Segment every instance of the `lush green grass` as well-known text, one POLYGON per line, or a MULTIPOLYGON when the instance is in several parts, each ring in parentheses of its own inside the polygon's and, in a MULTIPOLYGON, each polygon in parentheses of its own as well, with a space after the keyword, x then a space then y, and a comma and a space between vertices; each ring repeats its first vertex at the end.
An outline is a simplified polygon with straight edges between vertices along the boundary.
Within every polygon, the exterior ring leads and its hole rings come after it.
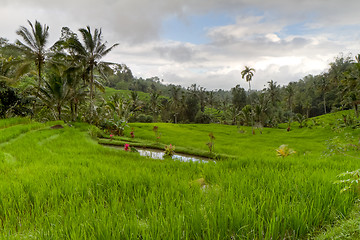
MULTIPOLYGON (((80 124, 62 129, 49 129, 53 123, 43 124, 10 120, 0 120, 0 126, 4 126, 0 131, 0 204, 1 238, 6 239, 196 239, 262 239, 307 238, 308 234, 348 215, 353 208, 355 193, 339 194, 340 187, 332 183, 340 172, 360 168, 358 160, 342 156, 322 156, 326 149, 325 141, 335 135, 351 132, 358 134, 359 130, 345 130, 341 133, 332 132, 330 128, 304 129, 293 128, 289 133, 282 129, 265 129, 263 134, 252 135, 250 128, 244 128, 245 133, 238 133, 236 126, 213 125, 188 125, 156 124, 162 134, 159 142, 207 152, 208 133, 213 132, 215 136, 215 152, 234 155, 237 159, 206 163, 186 163, 168 160, 153 160, 120 150, 99 145, 87 135, 87 125, 80 124), (298 153, 285 158, 278 158, 274 151, 282 144, 287 144, 298 153)), ((156 140, 152 129, 155 124, 132 124, 136 138, 151 142, 156 140)))
POLYGON ((360 231, 359 227, 360 221, 360 214, 359 210, 360 210, 359 206, 357 205, 355 209, 353 210, 348 219, 345 219, 341 221, 338 221, 335 225, 331 225, 327 226, 327 231, 323 231, 314 235, 314 239, 319 240, 326 240, 330 239, 335 240, 356 240, 360 239, 360 231))

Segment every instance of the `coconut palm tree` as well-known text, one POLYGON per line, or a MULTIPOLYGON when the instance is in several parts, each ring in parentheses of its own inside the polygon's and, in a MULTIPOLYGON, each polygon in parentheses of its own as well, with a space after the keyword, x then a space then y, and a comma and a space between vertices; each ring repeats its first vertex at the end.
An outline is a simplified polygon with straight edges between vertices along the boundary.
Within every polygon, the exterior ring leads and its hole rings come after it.
POLYGON ((20 36, 24 41, 16 40, 15 44, 10 44, 7 48, 15 51, 20 54, 22 58, 20 62, 22 66, 18 68, 18 75, 20 75, 31 70, 32 65, 35 63, 38 80, 38 87, 40 87, 42 80, 42 73, 47 59, 50 55, 50 50, 45 48, 48 42, 49 32, 48 34, 49 27, 46 25, 42 25, 36 20, 34 26, 28 19, 28 23, 31 28, 30 30, 24 26, 20 26, 19 30, 16 31, 16 34, 20 36))
POLYGON ((100 73, 103 78, 106 78, 103 70, 107 69, 110 63, 106 62, 102 62, 101 59, 108 54, 111 50, 119 44, 113 44, 111 47, 107 48, 106 43, 108 42, 103 42, 102 32, 101 29, 95 29, 93 33, 88 25, 87 28, 83 28, 79 29, 83 40, 83 44, 75 37, 69 38, 68 43, 68 47, 75 53, 76 53, 75 57, 84 64, 85 68, 85 72, 89 75, 88 80, 89 80, 90 96, 90 120, 92 117, 93 111, 94 86, 96 83, 94 76, 94 70, 97 69, 100 73))
POLYGON ((69 86, 64 72, 57 68, 53 68, 48 79, 43 81, 43 86, 37 87, 36 92, 37 97, 41 100, 41 102, 54 112, 57 120, 61 120, 61 115, 62 109, 66 102, 69 100, 70 92, 69 86))
POLYGON ((177 117, 179 113, 181 105, 181 96, 180 96, 182 91, 180 86, 178 86, 172 85, 170 89, 169 88, 171 100, 170 106, 173 112, 174 119, 174 123, 177 123, 177 117))
POLYGON ((280 101, 280 89, 278 84, 277 86, 277 82, 275 82, 272 80, 267 82, 268 84, 268 88, 266 90, 270 97, 270 101, 271 101, 273 107, 275 107, 277 102, 280 101))
MULTIPOLYGON (((255 69, 247 66, 245 66, 245 68, 241 73, 242 79, 246 78, 245 79, 249 84, 249 95, 250 105, 252 106, 251 96, 250 95, 251 87, 250 83, 254 75, 255 69)), ((254 129, 254 125, 253 114, 251 114, 252 129, 252 133, 255 134, 254 129)))
POLYGON ((250 82, 251 82, 254 75, 255 69, 253 68, 251 68, 247 66, 245 66, 245 68, 241 73, 242 79, 246 78, 245 79, 247 83, 248 81, 249 85, 249 90, 250 92, 251 88, 250 82))

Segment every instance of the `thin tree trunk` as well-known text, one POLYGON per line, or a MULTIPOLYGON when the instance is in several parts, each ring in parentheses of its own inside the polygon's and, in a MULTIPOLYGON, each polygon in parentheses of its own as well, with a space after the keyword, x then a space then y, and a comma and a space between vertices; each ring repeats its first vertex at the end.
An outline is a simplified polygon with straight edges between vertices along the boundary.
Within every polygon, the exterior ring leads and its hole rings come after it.
POLYGON ((255 135, 254 126, 254 120, 252 106, 253 108, 252 104, 251 93, 251 89, 250 80, 249 82, 249 98, 251 109, 250 113, 251 117, 251 118, 252 134, 255 135))
POLYGON ((57 107, 58 115, 58 120, 61 120, 61 106, 58 105, 57 107))
POLYGON ((92 122, 93 118, 93 66, 90 66, 90 122, 92 122))
POLYGON ((41 84, 42 74, 41 73, 42 65, 39 61, 38 65, 39 63, 38 68, 38 86, 40 89, 41 84))
POLYGON ((358 105, 357 103, 354 103, 354 108, 356 117, 359 118, 358 105))
POLYGON ((324 93, 323 99, 324 113, 326 114, 327 113, 326 106, 326 98, 324 93))

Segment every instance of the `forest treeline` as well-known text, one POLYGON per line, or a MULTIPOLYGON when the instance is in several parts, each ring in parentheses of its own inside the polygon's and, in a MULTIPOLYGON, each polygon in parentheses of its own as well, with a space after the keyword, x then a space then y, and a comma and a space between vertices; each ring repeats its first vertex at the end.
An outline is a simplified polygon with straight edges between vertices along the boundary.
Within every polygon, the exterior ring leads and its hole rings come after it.
POLYGON ((251 81, 256 81, 256 70, 246 66, 239 76, 239 80, 230 91, 220 90, 209 91, 205 88, 194 84, 187 88, 170 84, 166 86, 158 76, 146 79, 134 77, 130 68, 123 64, 104 62, 103 58, 116 47, 116 43, 110 46, 104 41, 101 29, 82 28, 75 32, 67 27, 62 28, 60 39, 53 46, 48 46, 49 27, 36 21, 32 23, 28 20, 28 26, 20 26, 17 31, 18 39, 15 43, 11 43, 5 38, 0 38, 0 119, 15 116, 29 116, 40 121, 56 120, 73 121, 85 121, 109 129, 121 129, 129 122, 150 122, 197 123, 218 123, 265 127, 276 127, 278 123, 296 121, 302 122, 308 118, 339 110, 353 109, 358 117, 358 105, 360 101, 360 54, 353 59, 349 56, 339 55, 321 75, 308 75, 296 82, 291 82, 285 86, 281 86, 270 76, 265 88, 261 90, 251 90, 251 81), (106 99, 102 94, 106 86, 120 90, 131 90, 127 96, 116 94, 106 99), (140 91, 148 94, 145 99, 139 96, 140 91), (240 86, 249 83, 248 91, 240 86))

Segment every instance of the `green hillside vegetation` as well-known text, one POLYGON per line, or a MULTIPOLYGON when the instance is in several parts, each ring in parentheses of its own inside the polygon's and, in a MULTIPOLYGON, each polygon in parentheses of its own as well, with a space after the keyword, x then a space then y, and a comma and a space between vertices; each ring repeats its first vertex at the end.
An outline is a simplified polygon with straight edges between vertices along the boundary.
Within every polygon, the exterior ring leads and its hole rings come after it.
MULTIPOLYGON (((251 127, 244 127, 240 133, 236 126, 216 125, 190 125, 158 124, 158 130, 161 134, 160 143, 192 150, 206 151, 209 131, 215 136, 214 152, 233 155, 236 159, 223 159, 210 163, 184 162, 169 160, 154 160, 124 151, 122 146, 118 149, 99 145, 88 133, 89 124, 75 124, 71 127, 61 122, 51 122, 41 124, 24 119, 0 119, 0 171, 2 175, 0 203, 0 216, 2 223, 1 237, 8 239, 135 239, 200 239, 261 239, 306 238, 332 223, 349 215, 354 207, 356 196, 353 192, 340 193, 341 186, 332 184, 339 173, 359 168, 358 159, 339 154, 332 155, 327 142, 338 135, 345 142, 348 136, 359 136, 359 130, 348 127, 336 127, 328 125, 301 128, 295 127, 289 132, 285 129, 264 129, 262 134, 252 134, 251 127), (275 150, 284 143, 297 152, 287 157, 278 157, 275 150), (62 124, 64 129, 50 129, 55 124, 62 124)), ((156 143, 153 124, 133 123, 131 127, 136 139, 156 143)), ((320 117, 317 121, 334 122, 339 114, 320 117)), ((129 138, 130 127, 125 133, 129 138)))
POLYGON ((354 57, 339 56, 319 75, 309 75, 283 86, 270 78, 262 90, 251 89, 256 78, 256 70, 249 65, 239 70, 239 81, 229 90, 209 90, 195 83, 190 86, 167 84, 158 77, 145 78, 134 77, 130 68, 123 64, 104 62, 104 57, 116 47, 117 43, 110 45, 104 40, 101 29, 80 28, 77 33, 66 27, 62 27, 60 39, 51 46, 47 45, 49 38, 49 26, 28 22, 28 26, 21 26, 16 32, 19 38, 13 43, 0 37, 0 226, 0 238, 5 239, 297 239, 320 238, 357 239, 358 207, 360 132, 359 106, 360 102, 360 55, 354 57), (149 147, 166 151, 170 156, 175 151, 208 158, 206 162, 183 162, 171 159, 159 160, 142 157, 137 153, 128 151, 132 147, 149 147), (242 85, 249 86, 246 92, 242 85))
MULTIPOLYGON (((123 98, 130 100, 131 98, 131 90, 120 90, 108 87, 105 87, 105 92, 100 95, 102 97, 107 100, 109 100, 110 97, 116 94, 118 94, 123 98)), ((146 93, 142 92, 140 91, 135 92, 138 94, 139 98, 139 100, 143 101, 147 101, 150 98, 148 93, 146 93)))

